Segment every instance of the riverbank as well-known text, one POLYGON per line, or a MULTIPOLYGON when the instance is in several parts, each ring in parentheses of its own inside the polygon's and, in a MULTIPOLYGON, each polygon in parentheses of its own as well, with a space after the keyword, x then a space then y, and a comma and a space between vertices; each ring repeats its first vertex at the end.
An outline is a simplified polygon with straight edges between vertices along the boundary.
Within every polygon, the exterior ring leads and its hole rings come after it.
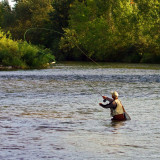
POLYGON ((83 61, 57 61, 55 65, 60 65, 71 66, 75 67, 73 66, 77 67, 75 66, 85 66, 83 67, 92 66, 98 68, 120 68, 135 69, 153 69, 157 70, 160 69, 160 64, 156 64, 142 63, 122 63, 114 62, 116 63, 106 62, 95 62, 98 64, 94 64, 96 63, 85 61, 87 62, 83 61))
POLYGON ((155 64, 139 63, 120 63, 114 62, 116 63, 106 62, 97 62, 98 65, 96 65, 96 64, 92 62, 72 61, 57 61, 59 62, 55 62, 47 63, 44 67, 40 68, 24 68, 26 69, 22 68, 13 66, 6 66, 0 65, 0 71, 4 71, 6 70, 10 71, 15 70, 20 70, 37 69, 50 69, 56 66, 62 66, 60 65, 64 66, 65 65, 66 67, 69 66, 75 67, 80 66, 86 67, 87 70, 87 66, 92 66, 96 68, 119 68, 136 69, 150 69, 159 70, 160 68, 160 64, 155 64))
POLYGON ((18 70, 22 70, 35 69, 49 69, 53 67, 53 64, 54 66, 56 62, 50 62, 52 63, 48 63, 43 66, 44 67, 38 68, 31 68, 27 67, 29 68, 25 68, 14 66, 6 66, 0 65, 0 71, 5 71, 9 70, 7 71, 18 70))

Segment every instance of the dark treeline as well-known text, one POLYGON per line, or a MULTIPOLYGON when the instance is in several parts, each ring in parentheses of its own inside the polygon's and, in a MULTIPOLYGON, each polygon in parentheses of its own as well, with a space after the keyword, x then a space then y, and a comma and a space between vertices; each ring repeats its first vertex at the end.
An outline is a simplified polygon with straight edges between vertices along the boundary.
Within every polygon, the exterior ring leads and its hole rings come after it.
POLYGON ((27 30, 25 39, 33 45, 39 46, 43 46, 43 48, 49 48, 50 50, 57 60, 88 60, 76 46, 78 45, 87 55, 96 61, 119 62, 132 62, 155 63, 160 63, 160 0, 79 0, 15 0, 16 4, 12 10, 6 1, 2 1, 0 4, 0 28, 6 33, 9 31, 15 41, 24 40, 24 35, 27 30), (34 28, 36 29, 29 29, 34 28))

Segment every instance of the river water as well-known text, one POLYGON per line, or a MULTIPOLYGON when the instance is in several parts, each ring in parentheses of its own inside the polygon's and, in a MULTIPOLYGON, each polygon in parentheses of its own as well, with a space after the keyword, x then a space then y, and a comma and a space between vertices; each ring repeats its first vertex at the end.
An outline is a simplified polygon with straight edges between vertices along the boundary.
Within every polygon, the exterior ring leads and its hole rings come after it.
POLYGON ((160 160, 160 127, 159 123, 160 115, 160 65, 116 64, 100 64, 101 67, 91 64, 81 63, 65 63, 59 64, 50 69, 36 70, 1 71, 0 74, 0 160, 7 160, 73 160, 130 160, 135 159, 156 160, 160 160), (115 90, 119 92, 119 98, 127 111, 131 117, 131 121, 112 123, 110 115, 110 111, 99 106, 98 103, 103 101, 100 94, 110 96, 110 92, 115 90))

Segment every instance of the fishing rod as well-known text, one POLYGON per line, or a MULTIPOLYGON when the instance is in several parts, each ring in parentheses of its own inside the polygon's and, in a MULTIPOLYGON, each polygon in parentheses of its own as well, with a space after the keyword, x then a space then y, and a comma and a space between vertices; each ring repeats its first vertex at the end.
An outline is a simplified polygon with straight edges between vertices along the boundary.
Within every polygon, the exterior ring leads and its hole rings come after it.
MULTIPOLYGON (((28 31, 33 30, 43 30, 52 31, 61 35, 67 38, 67 36, 66 36, 62 33, 52 29, 44 28, 30 28, 26 30, 24 34, 24 41, 26 41, 26 35, 28 31)), ((71 40, 70 40, 81 52, 83 54, 94 63, 98 66, 101 67, 100 65, 85 53, 78 45, 71 40)), ((91 84, 88 84, 91 88, 97 92, 101 97, 103 97, 101 93, 94 88, 91 84)), ((72 73, 77 74, 75 72, 71 71, 72 73)), ((82 81, 84 81, 83 79, 82 81)))

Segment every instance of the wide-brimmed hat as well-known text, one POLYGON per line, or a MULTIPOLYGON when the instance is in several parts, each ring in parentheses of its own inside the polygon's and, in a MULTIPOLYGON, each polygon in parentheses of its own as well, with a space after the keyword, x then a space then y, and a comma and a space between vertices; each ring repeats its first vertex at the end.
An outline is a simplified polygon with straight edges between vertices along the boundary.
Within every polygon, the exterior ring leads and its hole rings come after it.
POLYGON ((117 97, 117 99, 119 95, 118 92, 114 91, 112 92, 111 93, 113 97, 117 97))

